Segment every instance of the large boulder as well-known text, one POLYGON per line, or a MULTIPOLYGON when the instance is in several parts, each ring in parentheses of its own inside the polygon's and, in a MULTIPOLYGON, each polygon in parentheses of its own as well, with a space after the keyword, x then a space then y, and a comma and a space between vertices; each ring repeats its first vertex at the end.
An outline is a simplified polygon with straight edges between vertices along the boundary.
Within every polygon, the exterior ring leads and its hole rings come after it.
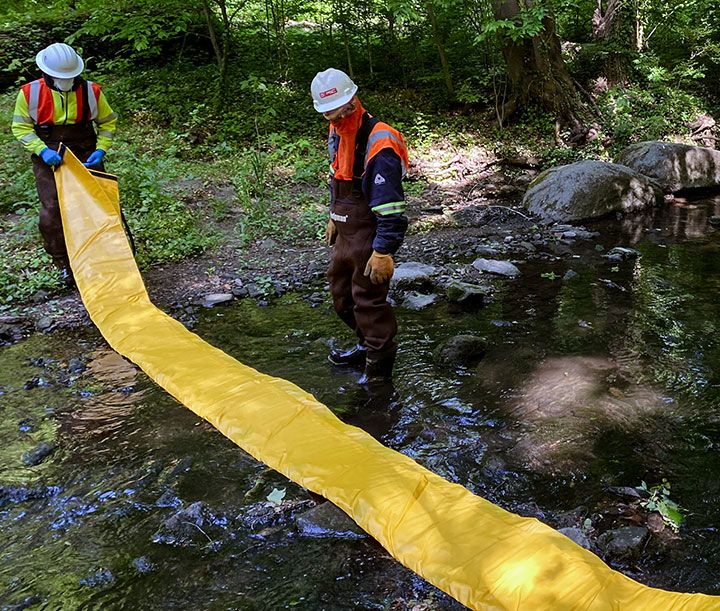
POLYGON ((663 202, 663 195, 660 187, 644 176, 625 166, 598 161, 583 161, 550 169, 540 174, 530 186, 523 200, 523 206, 546 222, 577 221, 602 217, 614 212, 630 212, 642 210, 663 202))
POLYGON ((627 166, 654 180, 667 192, 673 192, 685 189, 720 187, 720 152, 707 148, 682 144, 656 141, 646 141, 627 147, 620 155, 618 162, 627 166))

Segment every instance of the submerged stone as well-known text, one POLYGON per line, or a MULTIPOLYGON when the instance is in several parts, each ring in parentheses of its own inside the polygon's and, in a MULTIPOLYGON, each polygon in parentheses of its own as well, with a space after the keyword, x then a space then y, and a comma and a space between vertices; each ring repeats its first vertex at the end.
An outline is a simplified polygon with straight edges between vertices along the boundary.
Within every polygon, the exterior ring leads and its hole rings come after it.
POLYGON ((480 285, 458 281, 452 281, 446 288, 446 296, 449 301, 466 305, 483 306, 486 296, 490 293, 490 288, 480 285))
POLYGON ((22 456, 22 462, 29 466, 35 466, 41 463, 51 454, 55 451, 56 447, 54 444, 49 444, 42 441, 40 444, 31 450, 24 452, 22 456))
POLYGON ((325 502, 301 514, 296 519, 296 525, 301 535, 306 537, 325 538, 360 539, 367 537, 366 533, 341 510, 332 503, 325 502))
POLYGON ((448 340, 442 344, 435 350, 434 357, 436 364, 441 365, 457 365, 470 366, 475 364, 480 361, 485 354, 487 346, 484 338, 471 335, 458 335, 448 340))
POLYGON ((589 539, 586 534, 581 528, 573 527, 566 528, 562 528, 557 531, 569 538, 576 543, 586 549, 590 550, 592 549, 592 545, 589 539))
POLYGON ((80 579, 79 583, 84 586, 91 587, 99 587, 111 584, 115 582, 115 576, 110 570, 104 569, 100 569, 86 578, 80 579))
POLYGON ((438 300, 438 296, 434 294, 427 295, 416 292, 409 292, 406 296, 402 303, 402 307, 412 310, 418 311, 426 308, 434 303, 438 300))
POLYGON ((650 533, 646 527, 630 526, 626 527, 622 527, 605 532, 599 537, 598 544, 605 553, 615 557, 629 557, 637 554, 650 533))
POLYGON ((617 262, 635 259, 641 256, 641 253, 635 249, 623 247, 615 247, 602 256, 610 262, 617 262))

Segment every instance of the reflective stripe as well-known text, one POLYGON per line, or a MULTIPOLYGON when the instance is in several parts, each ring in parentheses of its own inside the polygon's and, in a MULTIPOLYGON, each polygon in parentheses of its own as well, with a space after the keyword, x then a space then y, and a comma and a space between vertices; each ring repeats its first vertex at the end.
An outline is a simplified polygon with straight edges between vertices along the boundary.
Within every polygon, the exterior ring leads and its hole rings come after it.
POLYGON ((30 85, 30 91, 28 105, 28 111, 29 115, 34 123, 37 123, 39 99, 41 84, 41 80, 35 80, 30 85))
POLYGON ((373 144, 379 140, 383 138, 387 138, 398 144, 401 148, 404 146, 401 140, 396 137, 390 131, 386 130, 380 130, 371 134, 368 140, 365 159, 365 164, 367 164, 369 152, 373 144))
POLYGON ((103 124, 117 118, 117 113, 113 112, 102 119, 98 119, 96 122, 99 124, 103 124))
POLYGON ((15 123, 33 124, 33 120, 29 117, 27 117, 20 115, 13 115, 12 122, 15 123))
POLYGON ((20 140, 22 143, 26 144, 30 142, 35 139, 39 139, 35 132, 31 132, 23 136, 20 140))
POLYGON ((90 111, 90 120, 96 120, 98 113, 97 101, 92 86, 94 82, 88 81, 86 82, 87 88, 87 100, 89 105, 90 111))
MULTIPOLYGON (((400 149, 405 150, 405 144, 390 131, 382 129, 372 133, 368 140, 365 157, 364 165, 367 166, 372 145, 381 139, 386 138, 397 144, 400 149)), ((404 177, 407 171, 407 166, 404 159, 403 160, 401 155, 401 161, 402 177, 404 177)))
POLYGON ((372 208, 373 212, 384 216, 385 215, 401 213, 405 212, 405 202, 401 201, 397 202, 392 202, 380 205, 372 208))
POLYGON ((114 133, 109 131, 99 131, 97 135, 99 137, 104 137, 110 139, 114 138, 114 133))

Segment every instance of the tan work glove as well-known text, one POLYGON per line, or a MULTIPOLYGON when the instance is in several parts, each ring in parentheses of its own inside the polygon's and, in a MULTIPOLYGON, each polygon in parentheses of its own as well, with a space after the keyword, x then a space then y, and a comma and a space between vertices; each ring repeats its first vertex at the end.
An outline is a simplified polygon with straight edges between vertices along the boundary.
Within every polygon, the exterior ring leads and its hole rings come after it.
POLYGON ((373 251, 366 265, 364 276, 370 276, 370 281, 374 284, 380 284, 390 280, 394 272, 394 263, 391 254, 383 254, 373 251))
POLYGON ((337 237, 337 229, 333 220, 329 219, 326 229, 325 234, 325 241, 328 246, 332 246, 335 242, 337 237))

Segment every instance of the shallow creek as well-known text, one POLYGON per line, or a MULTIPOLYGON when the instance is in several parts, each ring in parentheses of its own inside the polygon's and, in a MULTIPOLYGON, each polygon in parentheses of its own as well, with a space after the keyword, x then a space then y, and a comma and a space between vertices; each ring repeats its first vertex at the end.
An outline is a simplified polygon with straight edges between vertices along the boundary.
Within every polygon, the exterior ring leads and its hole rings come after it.
MULTIPOLYGON (((597 549, 611 565, 643 583, 667 589, 720 594, 720 236, 708 223, 709 216, 720 214, 720 198, 678 202, 647 217, 599 224, 597 241, 568 245, 568 255, 555 261, 518 263, 523 275, 501 285, 492 302, 482 309, 460 310, 443 301, 419 312, 397 309, 402 331, 394 388, 372 394, 356 386, 359 373, 335 370, 325 359, 330 341, 349 342, 327 302, 314 305, 302 295, 288 295, 262 308, 250 300, 204 312, 193 331, 244 363, 307 389, 345 420, 359 426, 443 476, 514 512, 537 517, 555 527, 582 527, 594 546, 605 531, 645 523, 637 501, 617 494, 617 489, 670 480, 671 498, 682 506, 685 521, 676 535, 667 527, 624 556, 597 549), (479 335, 487 339, 488 352, 478 365, 447 368, 434 364, 436 346, 459 334, 479 335), (620 245, 639 250, 641 257, 609 263, 601 251, 620 245)), ((318 499, 255 461, 153 384, 144 374, 111 351, 95 329, 34 335, 0 353, 0 608, 331 609, 459 609, 459 605, 395 562, 377 543, 338 527, 322 539, 299 524, 318 499), (286 496, 276 505, 267 500, 268 494, 284 488, 286 496)))

